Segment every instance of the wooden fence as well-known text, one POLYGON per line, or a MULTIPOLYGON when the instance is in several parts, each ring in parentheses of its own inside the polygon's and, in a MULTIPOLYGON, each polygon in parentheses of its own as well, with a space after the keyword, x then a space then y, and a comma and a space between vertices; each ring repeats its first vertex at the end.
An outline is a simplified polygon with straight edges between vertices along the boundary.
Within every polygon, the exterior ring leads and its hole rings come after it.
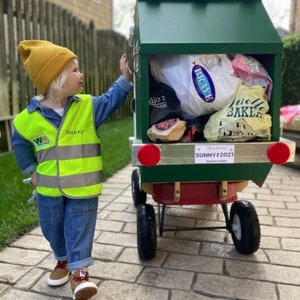
MULTIPOLYGON (((96 31, 92 22, 88 25, 84 24, 69 12, 56 5, 43 0, 2 0, 0 6, 0 125, 5 122, 5 130, 2 131, 2 138, 9 138, 7 135, 7 127, 11 126, 11 121, 4 120, 11 120, 13 116, 26 107, 33 95, 37 94, 37 92, 29 80, 23 68, 22 62, 17 50, 18 43, 22 40, 27 39, 44 39, 69 48, 78 56, 79 66, 82 73, 84 73, 84 92, 94 95, 102 94, 120 74, 119 67, 119 60, 122 53, 126 52, 130 55, 127 45, 127 41, 125 37, 112 31, 96 31)), ((125 104, 112 118, 120 118, 130 114, 130 99, 127 99, 125 104)))

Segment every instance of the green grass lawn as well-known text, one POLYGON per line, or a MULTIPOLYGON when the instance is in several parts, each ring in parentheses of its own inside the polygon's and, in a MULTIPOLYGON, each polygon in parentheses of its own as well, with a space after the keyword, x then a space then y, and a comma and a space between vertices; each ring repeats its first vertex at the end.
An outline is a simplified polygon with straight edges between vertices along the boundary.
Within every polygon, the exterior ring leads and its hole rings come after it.
MULTIPOLYGON (((0 207, 0 250, 38 224, 38 220, 36 203, 32 204, 28 204, 28 200, 31 196, 32 191, 30 186, 23 184, 22 179, 29 177, 22 175, 16 163, 13 152, 0 154, 0 207)), ((116 171, 130 163, 131 150, 129 146, 129 136, 131 136, 133 131, 132 118, 129 117, 124 119, 103 124, 100 128, 100 134, 102 142, 102 150, 104 175, 104 179, 108 178, 116 171)))

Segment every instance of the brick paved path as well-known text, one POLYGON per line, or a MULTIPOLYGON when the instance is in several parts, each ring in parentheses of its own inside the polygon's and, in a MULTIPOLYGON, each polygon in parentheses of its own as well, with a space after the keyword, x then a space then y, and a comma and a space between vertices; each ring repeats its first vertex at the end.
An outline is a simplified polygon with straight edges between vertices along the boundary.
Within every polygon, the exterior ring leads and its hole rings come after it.
MULTIPOLYGON (((246 256, 238 254, 232 244, 229 234, 228 243, 224 242, 228 234, 224 231, 211 231, 169 232, 158 238, 158 250, 155 258, 147 262, 138 261, 136 235, 136 215, 132 200, 130 183, 132 167, 128 166, 118 172, 105 183, 103 193, 100 199, 99 213, 94 244, 95 265, 90 269, 92 280, 98 284, 100 293, 92 299, 111 300, 163 300, 234 299, 285 300, 300 299, 300 171, 282 166, 274 166, 262 188, 258 188, 252 183, 239 195, 239 199, 246 199, 253 203, 259 216, 262 236, 260 248, 254 255, 246 256)), ((55 264, 49 246, 42 236, 38 227, 0 252, 0 298, 12 300, 19 299, 41 300, 48 299, 72 299, 69 284, 58 288, 49 288, 46 283, 46 277, 55 264)), ((192 225, 201 223, 207 225, 224 225, 222 212, 218 206, 177 207, 168 210, 166 224, 192 225)))

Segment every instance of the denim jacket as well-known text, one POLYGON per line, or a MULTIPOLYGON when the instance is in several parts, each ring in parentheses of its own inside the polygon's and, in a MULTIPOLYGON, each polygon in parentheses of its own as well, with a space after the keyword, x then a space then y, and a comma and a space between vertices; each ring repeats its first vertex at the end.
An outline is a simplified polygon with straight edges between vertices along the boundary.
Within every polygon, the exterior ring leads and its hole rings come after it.
MULTIPOLYGON (((92 96, 94 114, 95 126, 98 129, 101 124, 115 111, 123 104, 128 94, 133 88, 132 84, 120 76, 107 91, 107 92, 99 96, 92 96)), ((36 170, 37 161, 33 147, 31 143, 20 136, 15 129, 12 136, 12 146, 18 165, 22 171, 23 174, 29 174, 36 170)), ((43 106, 33 97, 27 108, 29 113, 37 110, 56 127, 59 128, 63 118, 52 109, 43 106)), ((65 106, 65 112, 73 101, 79 101, 78 97, 72 96, 67 99, 65 106)))

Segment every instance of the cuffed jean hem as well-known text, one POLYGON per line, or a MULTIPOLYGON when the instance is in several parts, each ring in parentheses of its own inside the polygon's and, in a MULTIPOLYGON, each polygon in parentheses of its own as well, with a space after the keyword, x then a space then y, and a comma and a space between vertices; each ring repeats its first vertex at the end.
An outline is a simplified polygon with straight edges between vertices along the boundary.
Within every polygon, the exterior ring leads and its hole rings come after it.
POLYGON ((93 258, 89 257, 90 258, 86 258, 82 260, 72 263, 68 264, 68 269, 71 271, 73 271, 81 269, 81 268, 90 266, 94 264, 94 262, 93 258))
POLYGON ((54 257, 56 261, 67 261, 67 256, 63 256, 59 257, 54 254, 54 257))

